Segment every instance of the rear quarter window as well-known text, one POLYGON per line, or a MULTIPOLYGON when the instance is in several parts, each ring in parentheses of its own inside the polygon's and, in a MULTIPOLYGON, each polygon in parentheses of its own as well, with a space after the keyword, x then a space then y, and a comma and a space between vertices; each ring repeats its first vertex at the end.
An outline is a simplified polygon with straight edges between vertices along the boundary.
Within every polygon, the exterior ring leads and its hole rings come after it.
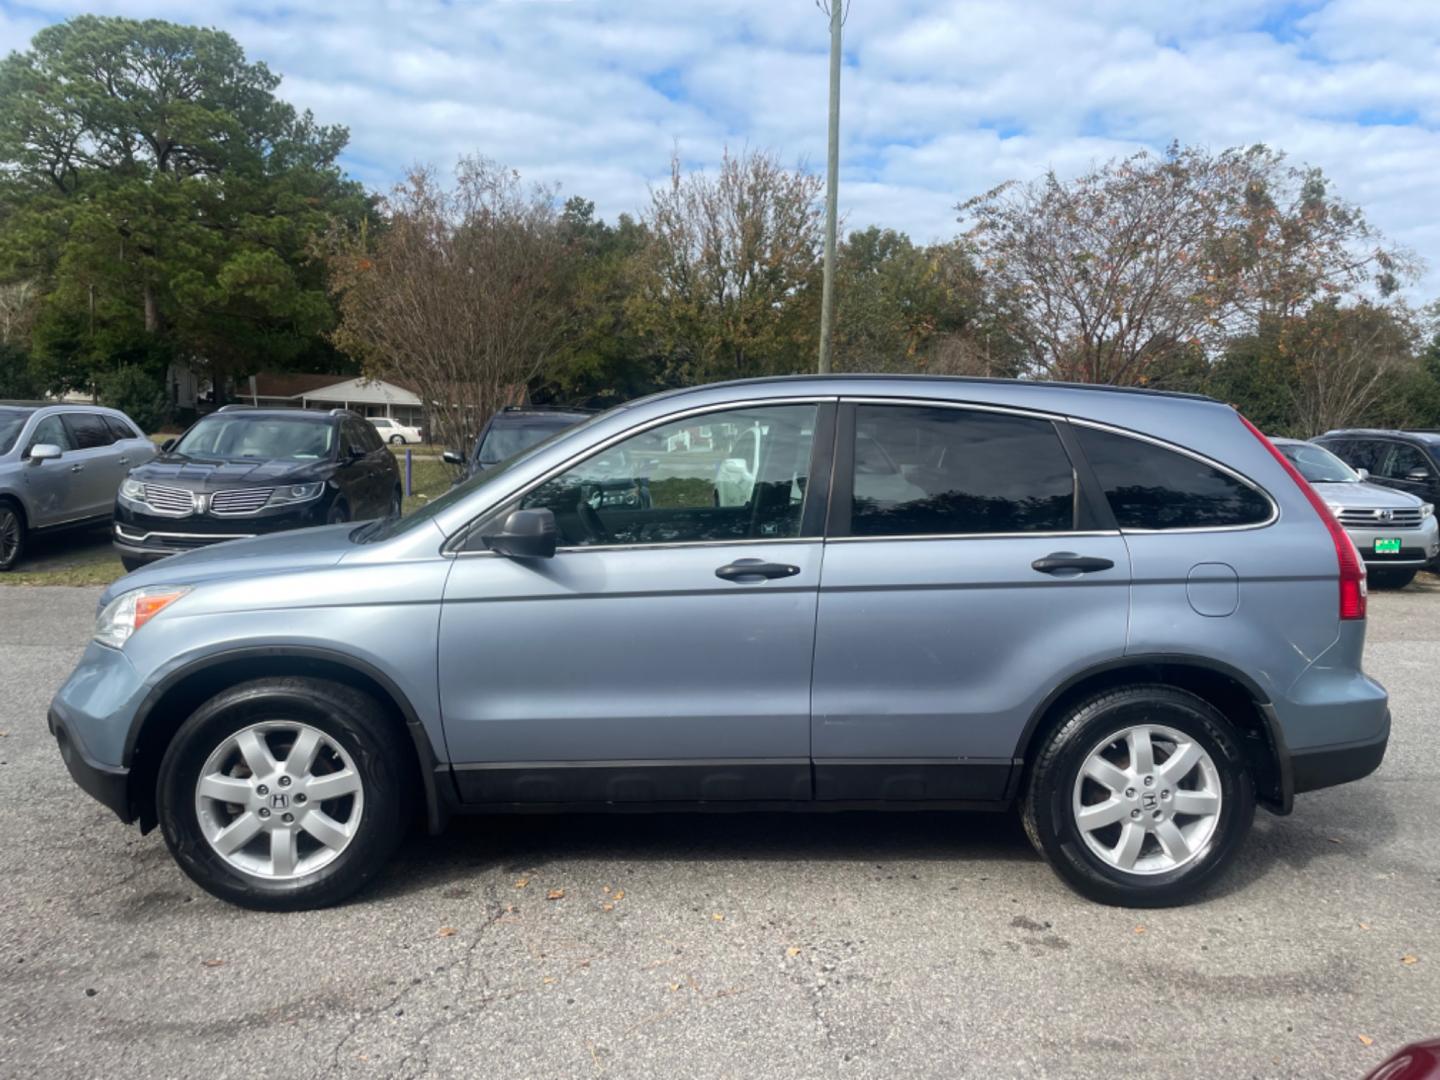
POLYGON ((1249 484, 1196 458, 1144 440, 1076 424, 1077 439, 1107 499, 1120 529, 1152 530, 1221 528, 1263 524, 1272 516, 1270 500, 1249 484))

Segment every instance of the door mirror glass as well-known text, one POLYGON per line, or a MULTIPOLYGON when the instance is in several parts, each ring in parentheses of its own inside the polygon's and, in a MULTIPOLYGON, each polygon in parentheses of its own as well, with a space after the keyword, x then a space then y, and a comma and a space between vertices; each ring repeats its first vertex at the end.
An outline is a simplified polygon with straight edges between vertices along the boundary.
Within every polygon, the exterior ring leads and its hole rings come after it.
POLYGON ((32 447, 28 456, 29 460, 34 463, 42 463, 46 461, 58 459, 62 456, 63 450, 57 445, 45 443, 39 443, 32 447))
POLYGON ((557 529, 555 515, 549 509, 523 509, 513 511, 507 515, 499 532, 483 535, 482 539, 489 549, 507 557, 524 559, 550 558, 555 555, 557 543, 557 529))

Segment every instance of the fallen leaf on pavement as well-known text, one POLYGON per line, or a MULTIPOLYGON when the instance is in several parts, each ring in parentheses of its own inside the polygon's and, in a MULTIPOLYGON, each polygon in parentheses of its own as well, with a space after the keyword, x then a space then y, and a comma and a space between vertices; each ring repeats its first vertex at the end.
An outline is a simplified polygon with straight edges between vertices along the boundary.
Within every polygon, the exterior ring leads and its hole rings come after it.
POLYGON ((606 902, 602 904, 602 911, 607 912, 613 912, 615 905, 611 902, 606 902))
POLYGON ((1405 965, 1413 965, 1418 963, 1418 957, 1408 954, 1401 957, 1401 963, 1405 965))
POLYGON ((451 937, 456 935, 458 931, 453 927, 446 926, 439 929, 437 933, 437 937, 446 938, 451 937))
POLYGON ((528 886, 530 880, 527 876, 526 878, 520 878, 515 881, 514 886, 517 889, 522 889, 528 886))
POLYGON ((1357 1037, 1362 1044, 1367 1047, 1373 1045, 1374 1039, 1364 1034, 1359 1034, 1357 1037))
POLYGON ((207 959, 202 961, 202 966, 209 968, 217 968, 224 965, 224 961, 220 959, 207 959))
POLYGON ((800 947, 793 946, 786 949, 786 956, 793 958, 799 955, 801 951, 800 947))
POLYGON ((552 889, 547 892, 547 900, 553 901, 561 899, 565 896, 565 891, 562 889, 552 889))
POLYGON ((1328 837, 1329 842, 1333 844, 1340 844, 1344 841, 1339 837, 1328 837))
POLYGON ((603 893, 608 894, 612 891, 611 886, 605 885, 602 890, 603 893))
POLYGON ((713 921, 719 922, 724 921, 725 917, 722 913, 713 913, 711 917, 713 921))
POLYGON ((614 891, 612 898, 613 900, 618 901, 623 900, 625 893, 623 889, 614 891))
POLYGON ((678 992, 681 987, 681 983, 671 983, 667 986, 670 992, 678 992))
POLYGON ((1370 930, 1371 928, 1370 924, 1362 922, 1358 924, 1360 929, 1365 930, 1370 930))
POLYGON ((1138 935, 1146 933, 1146 927, 1142 925, 1137 925, 1134 929, 1134 933, 1138 935))
POLYGON ((552 976, 547 976, 543 978, 543 984, 553 984, 557 981, 556 977, 552 976))

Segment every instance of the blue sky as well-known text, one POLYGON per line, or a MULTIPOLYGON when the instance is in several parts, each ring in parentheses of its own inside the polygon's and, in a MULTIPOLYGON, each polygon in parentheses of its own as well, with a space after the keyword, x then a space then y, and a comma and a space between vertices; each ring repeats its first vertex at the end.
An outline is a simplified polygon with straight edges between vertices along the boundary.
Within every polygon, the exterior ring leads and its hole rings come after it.
MULTIPOLYGON (((846 43, 841 208, 850 227, 876 223, 905 229, 922 241, 955 234, 955 203, 1008 179, 1028 179, 1051 167, 1068 175, 1109 157, 1178 140, 1213 148, 1263 141, 1326 171, 1342 195, 1363 205, 1374 223, 1429 263, 1416 300, 1440 295, 1440 0, 852 0, 846 43)), ((826 20, 810 0, 215 0, 0 1, 0 49, 22 48, 38 27, 82 11, 202 22, 225 29, 284 77, 281 94, 352 133, 346 167, 370 185, 385 188, 412 162, 448 165, 462 153, 479 152, 594 201, 605 216, 642 208, 650 185, 665 176, 672 147, 696 166, 715 163, 727 145, 771 148, 808 167, 823 166, 826 92, 826 20)))

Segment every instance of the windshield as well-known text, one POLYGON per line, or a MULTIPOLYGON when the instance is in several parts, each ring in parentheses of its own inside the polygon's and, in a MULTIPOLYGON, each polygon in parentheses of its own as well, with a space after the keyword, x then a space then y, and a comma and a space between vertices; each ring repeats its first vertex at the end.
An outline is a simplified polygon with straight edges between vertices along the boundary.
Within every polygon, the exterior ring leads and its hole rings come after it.
POLYGON ((555 418, 546 420, 533 420, 518 424, 503 423, 492 425, 477 450, 477 461, 488 466, 498 464, 578 422, 567 418, 555 418))
POLYGON ((406 516, 377 522, 352 535, 352 539, 363 542, 375 542, 387 539, 409 531, 504 475, 521 463, 563 437, 567 437, 591 425, 609 413, 601 413, 582 422, 556 430, 550 429, 547 438, 528 447, 492 468, 475 474, 406 516))
POLYGON ((1286 443, 1278 447, 1285 457, 1293 463, 1309 483, 1353 483, 1361 481, 1358 474, 1331 452, 1313 444, 1305 443, 1286 443))
POLYGON ((32 410, 12 409, 0 409, 0 454, 6 454, 12 449, 32 410))
POLYGON ((335 440, 335 426, 327 419, 301 416, 291 417, 257 417, 232 414, 214 414, 199 421, 181 439, 172 452, 189 456, 236 460, 251 459, 304 461, 325 459, 331 456, 335 440))

